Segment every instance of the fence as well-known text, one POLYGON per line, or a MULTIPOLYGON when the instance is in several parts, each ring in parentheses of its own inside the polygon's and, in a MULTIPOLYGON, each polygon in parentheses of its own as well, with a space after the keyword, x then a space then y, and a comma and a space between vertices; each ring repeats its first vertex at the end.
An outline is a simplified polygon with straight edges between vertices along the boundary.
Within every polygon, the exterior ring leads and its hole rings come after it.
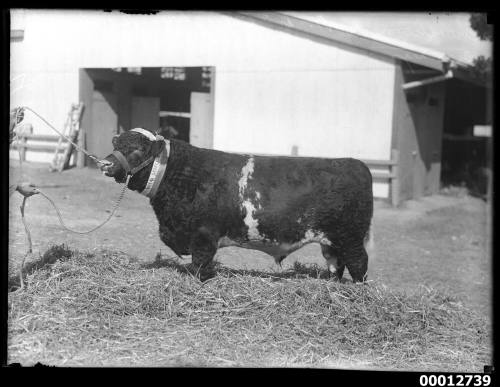
POLYGON ((399 151, 393 149, 391 152, 391 160, 362 160, 370 169, 385 168, 389 170, 386 172, 378 172, 372 171, 373 180, 377 181, 389 181, 390 189, 390 198, 392 206, 396 207, 400 203, 399 194, 400 189, 399 184, 399 151))
MULTIPOLYGON (((43 152, 54 152, 58 146, 59 136, 53 135, 36 135, 27 133, 23 133, 19 135, 19 142, 14 141, 11 146, 12 149, 18 149, 19 147, 19 152, 21 161, 26 161, 26 151, 43 152), (40 142, 44 142, 41 145, 40 142)), ((59 146, 59 150, 66 150, 67 142, 64 138, 59 146)))

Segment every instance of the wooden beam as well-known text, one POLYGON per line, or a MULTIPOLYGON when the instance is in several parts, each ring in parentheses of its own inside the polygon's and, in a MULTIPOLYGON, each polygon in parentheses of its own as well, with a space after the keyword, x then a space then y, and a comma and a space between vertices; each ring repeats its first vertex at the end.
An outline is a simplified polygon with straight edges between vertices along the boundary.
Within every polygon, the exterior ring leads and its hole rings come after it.
MULTIPOLYGON (((23 135, 19 137, 24 138, 27 140, 42 141, 52 142, 56 142, 59 140, 59 136, 55 135, 49 135, 31 134, 26 134, 28 135, 23 135)), ((67 141, 67 140, 63 138, 63 141, 67 141)))
POLYGON ((370 166, 382 166, 380 167, 391 166, 396 165, 396 162, 393 160, 378 160, 374 159, 374 160, 363 159, 359 161, 361 161, 367 165, 370 166))
POLYGON ((190 118, 191 117, 191 113, 187 112, 180 112, 164 111, 160 111, 159 113, 159 117, 175 116, 176 117, 190 118))
POLYGON ((453 141, 461 141, 465 142, 470 141, 484 141, 485 137, 474 136, 466 135, 467 136, 461 135, 443 134, 442 140, 453 141))
MULTIPOLYGON (((39 144, 25 144, 21 143, 20 145, 19 143, 19 149, 22 150, 24 149, 28 151, 48 152, 52 152, 56 149, 57 145, 58 144, 49 144, 45 145, 39 144)), ((58 147, 60 151, 66 149, 66 145, 62 145, 58 147)), ((18 144, 12 144, 11 147, 13 149, 18 149, 18 144)))
POLYGON ((393 173, 384 173, 372 172, 372 175, 373 179, 380 179, 389 180, 397 178, 397 176, 393 173))

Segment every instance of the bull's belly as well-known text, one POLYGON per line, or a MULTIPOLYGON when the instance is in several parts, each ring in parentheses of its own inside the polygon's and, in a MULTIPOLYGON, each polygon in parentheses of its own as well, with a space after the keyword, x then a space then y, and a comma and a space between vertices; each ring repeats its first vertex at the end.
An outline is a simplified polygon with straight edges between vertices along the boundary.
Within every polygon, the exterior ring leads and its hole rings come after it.
POLYGON ((225 236, 219 239, 218 244, 218 248, 233 246, 249 249, 261 251, 274 257, 278 261, 307 244, 312 243, 319 243, 329 245, 332 243, 322 234, 311 233, 307 233, 301 240, 291 242, 271 241, 264 239, 260 239, 239 241, 233 240, 225 236))

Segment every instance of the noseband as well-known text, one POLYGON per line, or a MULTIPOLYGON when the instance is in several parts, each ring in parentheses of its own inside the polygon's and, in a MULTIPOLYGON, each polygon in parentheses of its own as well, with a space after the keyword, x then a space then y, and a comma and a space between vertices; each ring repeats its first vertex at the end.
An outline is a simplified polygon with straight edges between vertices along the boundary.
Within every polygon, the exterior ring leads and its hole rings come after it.
POLYGON ((163 149, 161 149, 157 154, 150 157, 146 160, 137 166, 138 167, 131 168, 126 158, 121 152, 116 150, 112 152, 112 155, 118 160, 120 164, 124 169, 126 173, 126 175, 130 175, 132 176, 147 166, 152 163, 157 156, 162 153, 163 149))

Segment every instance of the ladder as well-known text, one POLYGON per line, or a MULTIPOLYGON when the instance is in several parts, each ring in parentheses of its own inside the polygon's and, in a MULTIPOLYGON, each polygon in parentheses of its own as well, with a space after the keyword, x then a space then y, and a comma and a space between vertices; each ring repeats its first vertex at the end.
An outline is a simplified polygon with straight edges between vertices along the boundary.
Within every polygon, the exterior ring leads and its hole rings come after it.
MULTIPOLYGON (((53 161, 50 166, 50 171, 55 171, 62 172, 62 170, 69 168, 69 164, 74 146, 66 140, 64 145, 62 145, 64 137, 60 135, 55 149, 53 161), (62 153, 58 152, 63 149, 62 153)), ((72 104, 66 120, 62 134, 70 138, 74 142, 76 143, 78 136, 80 127, 80 123, 84 105, 81 102, 77 104, 72 104)))

